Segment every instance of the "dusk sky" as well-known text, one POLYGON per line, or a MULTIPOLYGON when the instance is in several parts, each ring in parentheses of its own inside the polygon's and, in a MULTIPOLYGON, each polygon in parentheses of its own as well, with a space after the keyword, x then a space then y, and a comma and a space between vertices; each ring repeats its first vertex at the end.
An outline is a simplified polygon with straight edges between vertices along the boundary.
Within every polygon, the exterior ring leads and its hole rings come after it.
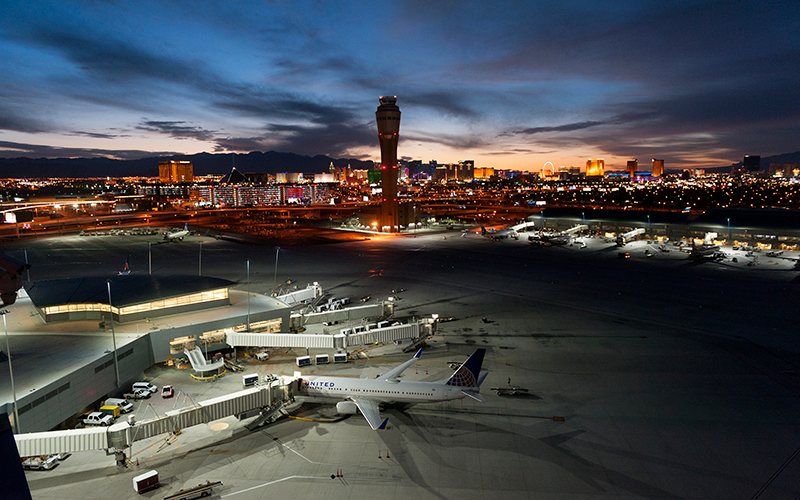
POLYGON ((109 157, 127 159, 171 153, 276 151, 366 159, 379 159, 375 113, 380 95, 397 95, 402 116, 398 157, 445 163, 474 158, 476 165, 539 171, 548 160, 555 165, 584 165, 588 158, 605 157, 607 169, 624 169, 626 160, 637 158, 645 169, 653 158, 664 158, 667 169, 731 165, 749 153, 763 156, 800 151, 800 1, 564 1, 477 2, 463 1, 323 2, 273 1, 24 1, 4 0, 0 20, 0 157, 109 157))

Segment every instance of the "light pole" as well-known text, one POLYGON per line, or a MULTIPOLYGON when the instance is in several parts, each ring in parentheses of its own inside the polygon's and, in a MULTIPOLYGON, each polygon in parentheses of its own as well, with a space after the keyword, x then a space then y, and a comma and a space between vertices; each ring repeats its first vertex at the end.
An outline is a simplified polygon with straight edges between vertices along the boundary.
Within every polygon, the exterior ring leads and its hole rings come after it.
POLYGON ((198 277, 202 275, 202 246, 203 242, 201 241, 200 240, 199 255, 198 273, 198 277))
POLYGON ((728 235, 728 239, 730 240, 731 238, 731 231, 730 222, 730 218, 727 218, 728 235))
MULTIPOLYGON (((250 260, 247 260, 247 320, 246 331, 250 332, 250 260)), ((277 268, 277 261, 276 266, 277 268)), ((277 255, 276 258, 277 260, 277 255)))
POLYGON ((14 424, 18 434, 20 430, 19 421, 19 416, 17 406, 17 399, 15 389, 13 374, 12 364, 9 341, 6 316, 11 311, 4 310, 0 311, 0 315, 2 315, 3 319, 6 341, 7 346, 6 353, 8 357, 9 369, 14 405, 14 424))
POLYGON ((650 216, 649 214, 645 217, 647 217, 648 225, 648 236, 652 237, 651 232, 651 227, 650 216))
POLYGON ((278 263, 278 259, 280 248, 281 247, 276 247, 275 266, 274 277, 273 281, 273 285, 274 287, 276 283, 277 271, 278 263))
MULTIPOLYGON (((26 270, 27 278, 27 282, 30 282, 30 274, 29 272, 30 266, 27 266, 26 270)), ((27 249, 24 249, 25 263, 28 264, 29 264, 28 258, 27 249)))
POLYGON ((118 366, 117 350, 115 336, 115 332, 113 316, 113 309, 112 305, 110 283, 111 285, 111 280, 107 280, 107 284, 109 304, 109 310, 110 320, 112 332, 113 354, 114 363, 115 367, 116 383, 116 387, 119 387, 120 383, 119 369, 118 366))
POLYGON ((150 241, 148 244, 148 263, 149 275, 152 275, 152 260, 151 247, 152 243, 150 241))

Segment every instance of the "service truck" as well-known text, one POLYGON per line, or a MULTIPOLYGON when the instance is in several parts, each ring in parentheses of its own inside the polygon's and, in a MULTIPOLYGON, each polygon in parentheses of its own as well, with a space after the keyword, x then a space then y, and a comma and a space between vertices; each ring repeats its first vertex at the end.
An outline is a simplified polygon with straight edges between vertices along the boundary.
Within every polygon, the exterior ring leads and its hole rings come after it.
POLYGON ((83 424, 91 426, 108 426, 114 423, 114 419, 112 416, 99 412, 92 412, 83 418, 83 424))
POLYGON ((128 393, 123 394, 123 397, 127 399, 146 399, 151 396, 151 392, 147 390, 143 389, 135 389, 128 393))
POLYGON ((104 401, 104 403, 102 404, 111 406, 115 405, 119 407, 122 413, 126 413, 133 412, 134 408, 133 404, 128 401, 124 399, 118 398, 109 398, 104 401))
POLYGON ((121 412, 121 408, 117 405, 104 405, 99 408, 99 412, 109 415, 115 419, 119 417, 121 412))

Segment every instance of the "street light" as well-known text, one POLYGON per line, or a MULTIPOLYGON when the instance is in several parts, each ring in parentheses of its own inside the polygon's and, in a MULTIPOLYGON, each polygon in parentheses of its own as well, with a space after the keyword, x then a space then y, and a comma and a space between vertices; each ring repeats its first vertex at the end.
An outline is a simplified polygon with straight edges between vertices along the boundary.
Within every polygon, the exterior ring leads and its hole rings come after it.
POLYGON ((198 276, 202 276, 202 246, 203 242, 201 241, 200 240, 199 255, 198 274, 198 276))
POLYGON ((273 286, 275 286, 276 282, 277 272, 278 262, 278 258, 280 247, 276 247, 275 264, 275 269, 273 282, 273 286))
POLYGON ((730 219, 728 216, 727 221, 728 233, 728 238, 730 241, 731 237, 731 230, 730 223, 730 219))
MULTIPOLYGON (((249 332, 250 330, 250 260, 247 260, 247 324, 246 331, 249 332)), ((276 266, 277 268, 277 261, 276 266)), ((276 258, 277 260, 277 255, 276 258)))
POLYGON ((14 405, 14 423, 16 428, 16 432, 19 433, 20 429, 19 424, 19 416, 17 406, 17 400, 14 382, 12 365, 9 341, 6 316, 11 311, 6 310, 0 311, 0 315, 2 315, 3 319, 6 341, 7 346, 6 353, 8 357, 9 369, 14 405))
POLYGON ((116 387, 119 387, 120 383, 119 369, 118 366, 117 350, 115 336, 115 332, 113 316, 113 310, 112 305, 110 283, 111 285, 111 280, 107 280, 108 297, 110 321, 111 325, 112 332, 113 354, 114 363, 115 367, 116 381, 116 387))
POLYGON ((651 231, 651 229, 650 214, 646 215, 648 223, 648 235, 653 236, 649 234, 652 232, 651 231))

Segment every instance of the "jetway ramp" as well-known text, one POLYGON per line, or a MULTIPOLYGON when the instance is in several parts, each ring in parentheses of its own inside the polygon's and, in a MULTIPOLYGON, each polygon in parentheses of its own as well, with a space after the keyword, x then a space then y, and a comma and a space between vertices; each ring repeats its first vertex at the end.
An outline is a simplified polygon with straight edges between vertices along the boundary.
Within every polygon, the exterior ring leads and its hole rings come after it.
POLYGON ((218 362, 209 363, 206 359, 199 347, 196 347, 191 350, 185 349, 184 352, 188 357, 193 369, 198 372, 204 372, 215 371, 224 366, 224 360, 216 361, 218 362))
POLYGON ((290 385, 293 379, 289 377, 280 377, 266 385, 247 389, 201 402, 191 406, 168 412, 162 417, 132 423, 128 422, 120 422, 107 427, 101 427, 22 434, 14 435, 20 456, 36 456, 60 453, 108 449, 124 450, 134 442, 197 425, 260 408, 273 408, 290 400, 291 396, 290 385))
POLYGON ((377 342, 386 343, 400 340, 411 339, 433 334, 435 324, 431 320, 425 319, 410 323, 371 329, 363 332, 353 333, 351 328, 344 329, 335 334, 290 334, 282 333, 276 334, 264 333, 228 332, 226 342, 233 347, 289 347, 333 349, 346 349, 353 346, 369 345, 377 342))
POLYGON ((309 285, 304 289, 277 296, 275 298, 291 306, 311 301, 323 295, 322 288, 316 281, 313 284, 309 285))
POLYGON ((393 315, 394 309, 394 303, 387 301, 375 304, 371 304, 315 313, 302 314, 298 313, 290 315, 290 328, 299 329, 308 324, 315 324, 339 322, 345 323, 350 321, 357 320, 367 317, 388 317, 393 315))

